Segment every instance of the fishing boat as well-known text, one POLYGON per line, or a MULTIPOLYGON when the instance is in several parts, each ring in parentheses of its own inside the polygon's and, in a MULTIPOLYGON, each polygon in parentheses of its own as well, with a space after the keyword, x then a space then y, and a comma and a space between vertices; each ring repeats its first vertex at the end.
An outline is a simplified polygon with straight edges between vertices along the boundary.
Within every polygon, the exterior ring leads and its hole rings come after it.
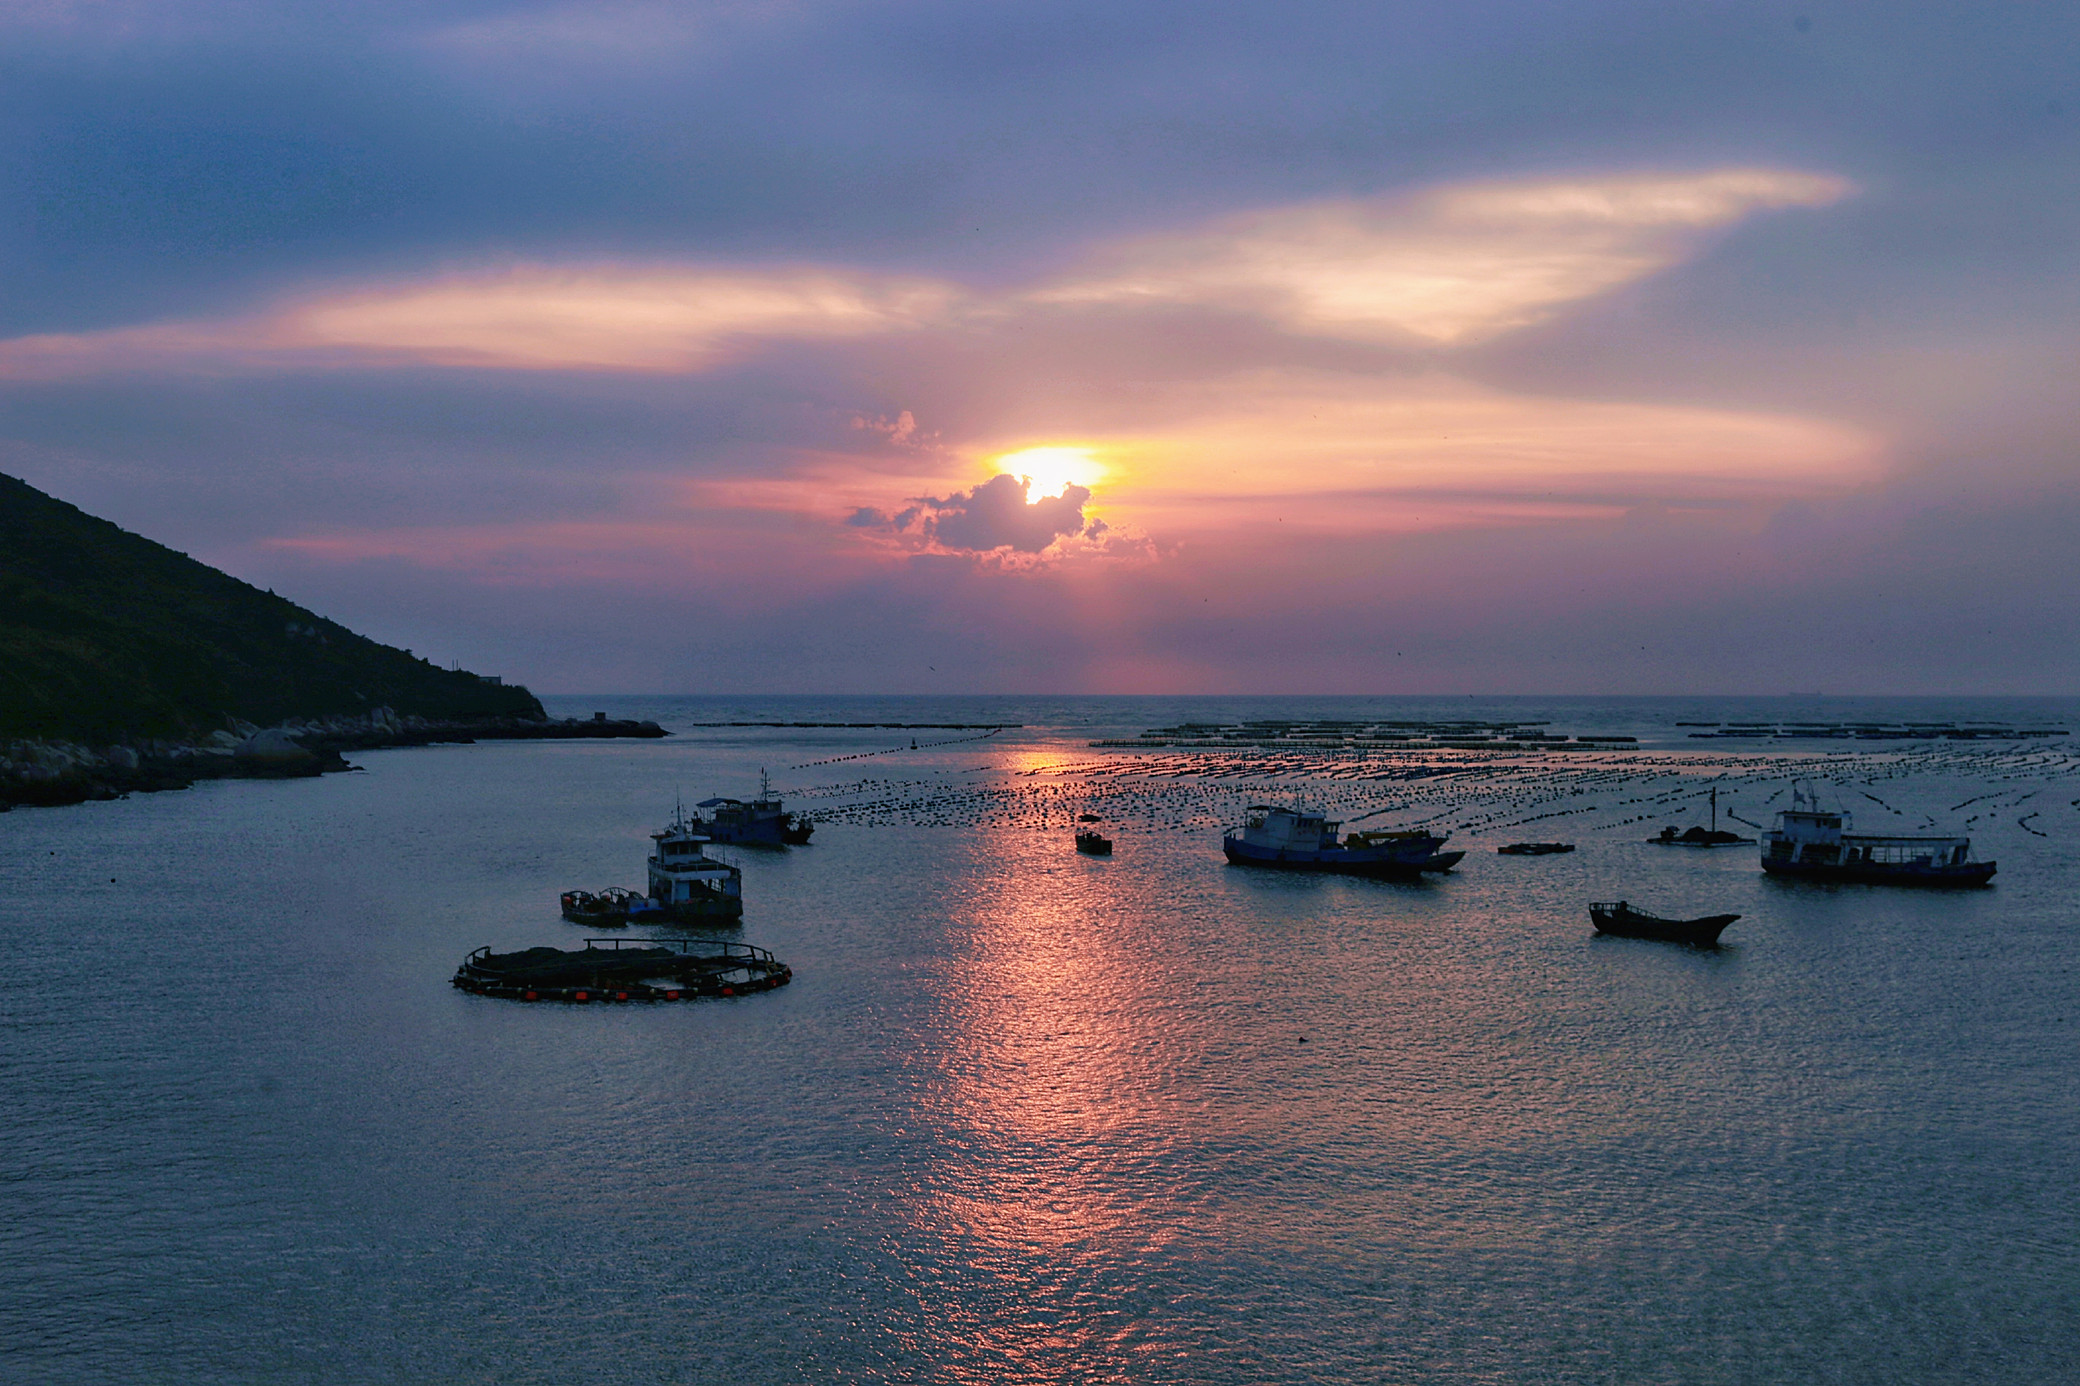
POLYGON ((769 777, 761 770, 759 796, 749 803, 731 798, 709 798, 696 805, 697 810, 706 810, 708 816, 695 824, 711 841, 722 844, 777 848, 808 843, 815 827, 807 817, 786 811, 780 799, 771 793, 769 777))
POLYGON ((1760 866, 1769 875, 1825 881, 1943 887, 1985 885, 1996 872, 1996 862, 1972 860, 1969 836, 1887 836, 1854 833, 1851 814, 1843 810, 1822 808, 1810 784, 1795 782, 1791 807, 1778 813, 1775 826, 1763 836, 1760 866))
POLYGON ((709 839, 700 829, 699 819, 687 819, 682 811, 675 809, 674 818, 665 828, 651 835, 656 846, 648 860, 649 899, 671 920, 734 919, 742 916, 741 871, 737 866, 707 857, 704 848, 709 839))
POLYGON ((1528 856, 1568 853, 1576 850, 1575 845, 1570 843, 1542 842, 1525 842, 1501 846, 1496 849, 1498 854, 1528 856))
POLYGON ((1113 850, 1113 842, 1095 831, 1086 829, 1077 831, 1074 838, 1076 850, 1084 854, 1110 856, 1113 850))
POLYGON ((1715 946, 1723 928, 1742 917, 1738 914, 1724 914, 1684 920, 1667 919, 1634 908, 1624 901, 1591 903, 1590 912, 1597 932, 1622 937, 1681 943, 1705 947, 1715 946))
POLYGON ((1340 836, 1341 824, 1320 814, 1279 806, 1250 806, 1243 826, 1223 834, 1223 851, 1230 863, 1296 871, 1333 873, 1384 879, 1410 879, 1424 872, 1447 872, 1463 858, 1463 851, 1439 852, 1445 838, 1422 830, 1363 832, 1340 836))

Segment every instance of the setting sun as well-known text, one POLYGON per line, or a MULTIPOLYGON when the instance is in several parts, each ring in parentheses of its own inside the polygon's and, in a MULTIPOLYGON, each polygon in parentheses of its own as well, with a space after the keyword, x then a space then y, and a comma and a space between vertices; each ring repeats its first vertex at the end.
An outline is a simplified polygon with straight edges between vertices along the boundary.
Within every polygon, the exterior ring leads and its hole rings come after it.
POLYGON ((1104 476, 1106 469, 1094 459, 1089 449, 1063 446, 1040 446, 1003 454, 988 463, 991 474, 1005 473, 1021 477, 1029 482, 1028 500, 1060 495, 1070 485, 1091 487, 1104 476))

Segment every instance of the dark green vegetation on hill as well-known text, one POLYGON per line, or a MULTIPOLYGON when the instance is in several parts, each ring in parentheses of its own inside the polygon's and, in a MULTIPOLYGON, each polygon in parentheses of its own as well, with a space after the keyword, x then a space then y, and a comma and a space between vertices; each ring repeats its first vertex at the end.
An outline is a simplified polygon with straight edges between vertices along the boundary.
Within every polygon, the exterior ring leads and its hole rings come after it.
POLYGON ((0 740, 52 737, 102 745, 130 738, 205 736, 235 717, 258 725, 391 708, 400 715, 439 719, 545 716, 539 702, 523 687, 494 685, 469 672, 451 671, 361 636, 290 602, 50 497, 11 477, 0 476, 0 740))

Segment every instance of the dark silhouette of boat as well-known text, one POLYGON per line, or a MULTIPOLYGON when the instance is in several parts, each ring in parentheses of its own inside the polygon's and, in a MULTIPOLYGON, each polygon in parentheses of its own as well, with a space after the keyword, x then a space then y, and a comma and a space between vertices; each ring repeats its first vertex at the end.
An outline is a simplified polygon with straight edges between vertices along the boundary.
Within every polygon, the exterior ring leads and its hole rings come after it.
POLYGON ((1497 848, 1497 854, 1531 856, 1565 853, 1576 851, 1573 843, 1539 843, 1527 842, 1506 845, 1497 848))
POLYGON ((1305 810, 1266 805, 1250 806, 1244 825, 1223 835, 1223 851, 1230 863, 1287 870, 1363 876, 1378 879, 1413 879, 1425 872, 1447 872, 1463 858, 1463 851, 1438 851, 1445 839, 1424 830, 1357 832, 1341 836, 1341 824, 1305 810))
POLYGON ((1712 847, 1755 842, 1753 838, 1744 838, 1732 832, 1716 829, 1716 789, 1711 790, 1711 827, 1694 826, 1680 833, 1672 826, 1665 827, 1659 835, 1648 841, 1656 845, 1675 845, 1697 847, 1712 847))
POLYGON ((1075 835, 1075 847, 1078 852, 1093 855, 1111 855, 1113 850, 1113 841, 1091 830, 1079 830, 1075 835))
POLYGON ((1714 946, 1724 928, 1741 917, 1737 914, 1723 914, 1685 920, 1666 919, 1634 908, 1624 901, 1591 903, 1590 912, 1597 932, 1615 936, 1673 942, 1706 947, 1714 946))

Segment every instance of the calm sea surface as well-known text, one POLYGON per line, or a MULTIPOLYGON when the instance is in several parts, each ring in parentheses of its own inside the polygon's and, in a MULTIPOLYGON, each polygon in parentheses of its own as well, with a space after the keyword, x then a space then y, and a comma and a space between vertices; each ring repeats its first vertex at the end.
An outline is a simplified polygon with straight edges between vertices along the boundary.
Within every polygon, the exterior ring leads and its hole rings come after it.
POLYGON ((2068 738, 1961 745, 1694 741, 1678 720, 1986 720, 2080 731, 2075 701, 864 699, 558 699, 557 712, 654 715, 679 733, 662 743, 493 744, 361 754, 362 773, 0 815, 0 1188, 0 1379, 24 1382, 2037 1382, 2080 1379, 2080 765, 2068 738), (555 909, 559 890, 641 884, 648 838, 680 796, 750 795, 760 773, 823 823, 809 848, 744 853, 745 938, 793 964, 795 984, 773 994, 673 1007, 524 1005, 460 994, 447 979, 471 947, 577 943, 555 909), (1966 829, 2001 869, 1991 889, 1948 894, 1768 881, 1751 846, 1703 852, 1645 845, 1651 830, 1703 821, 1715 787, 1724 827, 1764 821, 1802 770, 1876 827, 1966 829), (1518 757, 1444 751, 1375 760, 1104 750, 1088 743, 1182 721, 1276 716, 1512 718, 1641 739, 1641 750, 1518 757), (1318 803, 1378 827, 1430 822, 1470 852, 1458 872, 1414 885, 1287 877, 1224 865, 1218 824, 1264 800, 1318 803), (1621 896, 1666 913, 1742 912, 1717 952, 1592 937, 1586 901, 1621 896), (732 720, 1025 723, 1009 731, 693 727, 732 720), (1116 856, 1075 856, 1068 825, 1081 810, 1104 814, 1116 856), (1496 857, 1493 846, 1529 837, 1578 842, 1568 857, 1496 857))

